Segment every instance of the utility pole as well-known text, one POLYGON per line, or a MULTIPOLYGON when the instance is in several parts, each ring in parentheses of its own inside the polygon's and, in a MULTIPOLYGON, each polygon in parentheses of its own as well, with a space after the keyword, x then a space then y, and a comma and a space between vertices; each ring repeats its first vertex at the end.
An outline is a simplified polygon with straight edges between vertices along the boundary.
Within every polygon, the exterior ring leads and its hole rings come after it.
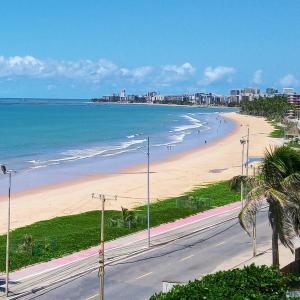
POLYGON ((253 242, 253 257, 255 257, 257 253, 256 240, 256 213, 253 217, 253 230, 252 234, 253 242))
POLYGON ((150 140, 148 136, 147 141, 147 218, 148 236, 148 248, 150 248, 150 241, 151 243, 150 237, 151 239, 150 230, 150 140))
MULTIPOLYGON (((101 214, 100 223, 100 239, 99 260, 99 269, 98 273, 99 279, 99 298, 100 300, 104 300, 104 279, 105 271, 104 266, 105 268, 104 260, 105 258, 104 253, 105 249, 104 248, 105 231, 104 218, 105 206, 106 198, 104 194, 95 195, 93 192, 92 197, 93 198, 100 199, 101 203, 101 209, 100 216, 101 214)), ((117 196, 115 196, 113 200, 117 200, 117 196)))
POLYGON ((247 135, 247 153, 246 155, 247 159, 246 164, 246 175, 248 178, 249 163, 249 126, 248 124, 247 135))
MULTIPOLYGON (((253 255, 255 258, 256 254, 256 215, 254 215, 253 218, 253 235, 252 233, 253 255)), ((246 171, 246 175, 248 178, 249 172, 249 135, 250 137, 249 130, 249 126, 248 124, 247 133, 247 152, 246 156, 247 158, 246 171)))
POLYGON ((242 156, 241 173, 242 177, 241 184, 241 199, 242 209, 243 207, 243 199, 244 195, 243 197, 244 191, 243 181, 244 169, 244 147, 246 142, 244 138, 241 138, 240 142, 242 145, 242 156))

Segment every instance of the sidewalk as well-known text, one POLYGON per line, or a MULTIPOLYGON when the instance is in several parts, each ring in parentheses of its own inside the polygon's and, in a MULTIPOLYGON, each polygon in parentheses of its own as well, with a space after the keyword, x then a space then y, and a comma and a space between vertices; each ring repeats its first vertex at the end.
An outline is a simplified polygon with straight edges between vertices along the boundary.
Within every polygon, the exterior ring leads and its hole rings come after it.
MULTIPOLYGON (((62 267, 98 255, 99 245, 88 249, 46 262, 30 266, 11 273, 9 278, 13 281, 19 281, 26 278, 62 267)), ((240 208, 240 202, 236 202, 231 204, 216 208, 182 219, 177 220, 173 222, 160 225, 151 229, 151 238, 185 226, 207 219, 231 212, 240 208)), ((115 250, 119 248, 125 248, 129 245, 145 239, 147 238, 147 230, 145 230, 111 241, 105 243, 105 250, 115 250)))
MULTIPOLYGON (((263 246, 257 249, 257 254, 254 258, 251 247, 245 252, 240 255, 233 257, 217 267, 212 273, 214 272, 227 270, 237 268, 242 268, 249 265, 254 264, 259 266, 263 265, 272 266, 272 246, 270 241, 263 246)), ((279 244, 279 254, 280 268, 283 268, 293 262, 295 258, 293 253, 289 249, 285 247, 281 244, 279 244)))

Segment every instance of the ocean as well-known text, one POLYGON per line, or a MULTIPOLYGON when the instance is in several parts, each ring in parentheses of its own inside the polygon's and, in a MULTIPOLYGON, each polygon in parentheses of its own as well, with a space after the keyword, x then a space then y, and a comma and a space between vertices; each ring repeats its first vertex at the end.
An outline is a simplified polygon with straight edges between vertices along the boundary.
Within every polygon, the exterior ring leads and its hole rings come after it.
MULTIPOLYGON (((234 128, 234 123, 218 114, 225 111, 235 111, 235 109, 221 108, 208 108, 123 104, 103 104, 91 103, 87 100, 74 100, 0 99, 0 163, 18 172, 13 179, 13 191, 20 191, 79 178, 88 175, 117 172, 125 168, 146 162, 146 156, 147 136, 150 140, 150 162, 162 160, 176 154, 210 143, 223 136, 230 133, 234 128)), ((7 178, 0 174, 0 195, 6 193, 7 187, 7 178)))

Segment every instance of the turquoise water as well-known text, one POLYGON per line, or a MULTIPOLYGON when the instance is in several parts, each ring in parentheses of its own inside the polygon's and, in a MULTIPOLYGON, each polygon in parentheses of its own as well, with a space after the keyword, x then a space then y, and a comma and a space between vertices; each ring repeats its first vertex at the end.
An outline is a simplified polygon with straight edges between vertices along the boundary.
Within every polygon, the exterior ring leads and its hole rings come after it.
MULTIPOLYGON (((20 173, 16 176, 17 184, 16 189, 21 190, 67 179, 72 179, 85 175, 97 173, 114 172, 122 168, 145 161, 143 151, 146 145, 146 138, 150 136, 152 160, 157 160, 165 158, 172 154, 187 150, 212 141, 230 132, 233 128, 232 122, 224 119, 217 113, 229 109, 138 105, 102 104, 92 104, 85 100, 9 100, 1 99, 0 104, 1 117, 0 122, 1 135, 0 152, 0 162, 6 164, 20 173)), ((0 194, 2 189, 4 179, 2 175, 0 179, 0 194)))

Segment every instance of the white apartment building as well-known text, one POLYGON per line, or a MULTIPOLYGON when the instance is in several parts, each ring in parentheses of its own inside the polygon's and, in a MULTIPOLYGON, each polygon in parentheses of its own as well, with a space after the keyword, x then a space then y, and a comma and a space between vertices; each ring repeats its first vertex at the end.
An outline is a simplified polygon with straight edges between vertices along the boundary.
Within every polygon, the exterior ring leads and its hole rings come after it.
POLYGON ((283 88, 283 94, 286 95, 294 94, 295 92, 294 88, 283 88))

